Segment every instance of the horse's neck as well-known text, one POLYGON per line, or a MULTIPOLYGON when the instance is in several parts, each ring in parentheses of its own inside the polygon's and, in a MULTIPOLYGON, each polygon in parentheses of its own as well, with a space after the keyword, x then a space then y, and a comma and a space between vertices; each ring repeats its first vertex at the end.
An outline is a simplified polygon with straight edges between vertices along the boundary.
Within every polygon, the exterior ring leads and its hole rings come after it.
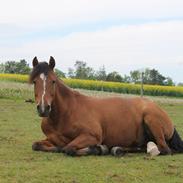
POLYGON ((65 116, 67 114, 71 111, 73 106, 74 106, 75 100, 75 96, 73 90, 66 86, 62 81, 58 80, 56 81, 55 96, 52 104, 52 108, 51 115, 54 119, 54 115, 56 117, 63 115, 65 116))

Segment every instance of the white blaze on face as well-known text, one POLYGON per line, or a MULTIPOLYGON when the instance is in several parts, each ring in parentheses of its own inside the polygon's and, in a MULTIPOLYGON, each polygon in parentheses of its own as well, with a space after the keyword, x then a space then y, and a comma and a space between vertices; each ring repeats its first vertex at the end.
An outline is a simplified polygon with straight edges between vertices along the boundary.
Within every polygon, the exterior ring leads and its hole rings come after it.
POLYGON ((40 77, 43 81, 43 91, 41 101, 41 108, 43 112, 44 110, 44 98, 46 91, 46 77, 44 73, 42 73, 41 72, 40 77))

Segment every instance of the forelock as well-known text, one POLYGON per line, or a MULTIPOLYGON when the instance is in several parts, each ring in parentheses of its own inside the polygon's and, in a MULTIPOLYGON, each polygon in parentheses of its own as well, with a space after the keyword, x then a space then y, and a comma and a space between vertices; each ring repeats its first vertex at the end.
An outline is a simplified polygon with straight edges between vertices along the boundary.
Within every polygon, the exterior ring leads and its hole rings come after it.
POLYGON ((40 62, 39 64, 34 67, 31 73, 29 78, 29 82, 32 83, 35 78, 42 73, 44 73, 44 74, 46 77, 51 69, 49 67, 48 63, 44 62, 40 62))

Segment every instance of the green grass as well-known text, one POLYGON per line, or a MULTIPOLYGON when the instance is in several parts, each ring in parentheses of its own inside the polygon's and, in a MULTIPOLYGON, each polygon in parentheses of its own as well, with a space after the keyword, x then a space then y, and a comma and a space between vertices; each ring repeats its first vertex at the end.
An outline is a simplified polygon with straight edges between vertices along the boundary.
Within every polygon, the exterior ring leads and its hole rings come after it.
POLYGON ((33 86, 29 84, 15 82, 9 81, 0 81, 0 98, 15 99, 33 99, 34 96, 33 91, 33 86))
MULTIPOLYGON (((160 156, 153 158, 149 158, 145 153, 137 154, 126 154, 124 157, 118 158, 111 156, 100 156, 70 157, 60 154, 37 152, 33 152, 31 149, 32 142, 44 138, 40 128, 40 119, 37 115, 35 109, 35 104, 25 103, 23 99, 12 98, 8 99, 1 98, 0 101, 0 183, 44 183, 96 183, 111 183, 115 182, 124 183, 138 183, 142 182, 153 183, 153 182, 160 183, 170 183, 174 182, 181 183, 183 179, 183 154, 170 156, 160 156)), ((166 103, 164 98, 159 105, 168 112, 181 136, 183 137, 183 106, 181 102, 174 102, 174 99, 168 99, 166 103)), ((108 93, 97 92, 93 93, 94 92, 85 91, 86 94, 101 96, 108 95, 108 93)))

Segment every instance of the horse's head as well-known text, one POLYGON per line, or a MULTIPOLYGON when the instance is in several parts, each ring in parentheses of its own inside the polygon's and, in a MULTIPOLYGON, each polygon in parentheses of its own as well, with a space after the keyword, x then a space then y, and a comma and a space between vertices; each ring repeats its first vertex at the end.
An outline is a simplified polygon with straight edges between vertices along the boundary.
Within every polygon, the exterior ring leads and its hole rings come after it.
POLYGON ((57 78, 53 71, 55 65, 55 61, 53 57, 50 57, 49 64, 45 62, 38 62, 37 57, 35 57, 32 62, 33 68, 32 72, 30 75, 30 82, 34 84, 34 88, 35 100, 37 105, 37 109, 39 116, 44 117, 48 117, 51 110, 51 105, 54 98, 55 92, 55 83, 57 78))

